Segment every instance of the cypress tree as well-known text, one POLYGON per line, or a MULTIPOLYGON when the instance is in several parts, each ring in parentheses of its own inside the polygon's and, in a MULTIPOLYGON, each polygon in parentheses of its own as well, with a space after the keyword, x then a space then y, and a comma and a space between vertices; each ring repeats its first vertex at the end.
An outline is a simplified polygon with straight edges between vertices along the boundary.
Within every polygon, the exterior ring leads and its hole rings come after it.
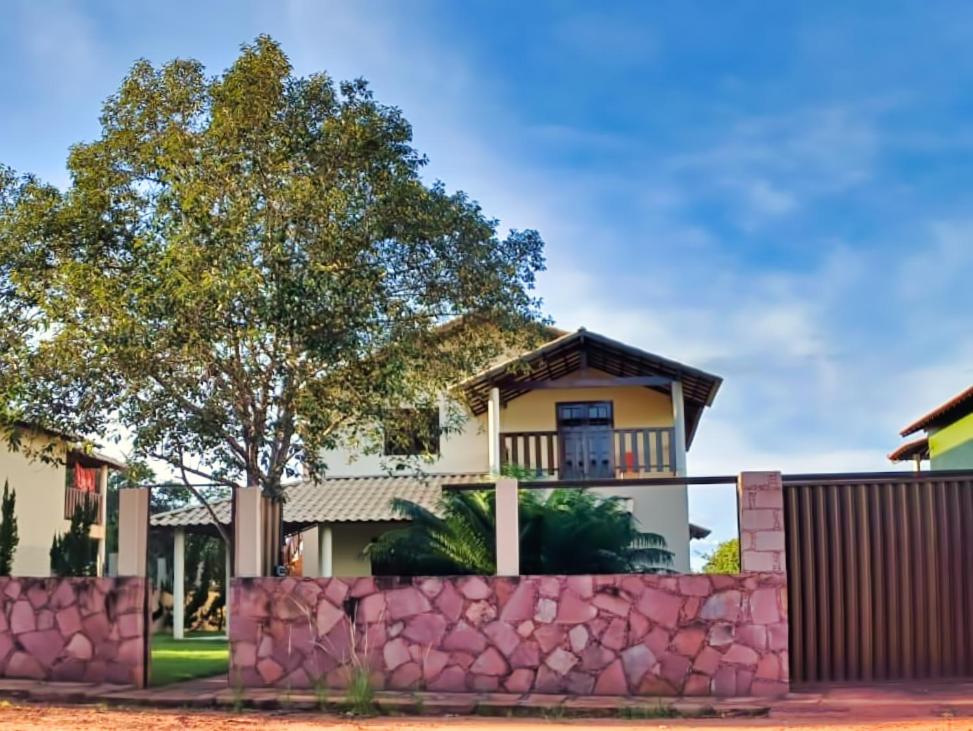
POLYGON ((19 540, 16 512, 15 510, 16 496, 15 490, 9 490, 9 485, 5 480, 0 508, 0 576, 7 576, 11 574, 13 560, 19 540))

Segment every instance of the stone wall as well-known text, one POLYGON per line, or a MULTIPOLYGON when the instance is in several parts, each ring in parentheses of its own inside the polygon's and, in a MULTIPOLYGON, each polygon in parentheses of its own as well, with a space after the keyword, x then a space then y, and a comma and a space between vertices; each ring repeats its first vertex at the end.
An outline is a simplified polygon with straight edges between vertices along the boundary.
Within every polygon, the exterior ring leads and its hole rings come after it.
POLYGON ((145 685, 147 644, 145 616, 146 579, 142 578, 34 578, 0 577, 0 677, 46 680, 145 685))
POLYGON ((768 696, 786 693, 788 684, 786 581, 781 572, 723 576, 689 575, 672 576, 632 575, 596 576, 311 579, 238 578, 233 580, 230 682, 249 686, 342 688, 356 667, 369 672, 375 688, 661 696, 665 695, 768 696))

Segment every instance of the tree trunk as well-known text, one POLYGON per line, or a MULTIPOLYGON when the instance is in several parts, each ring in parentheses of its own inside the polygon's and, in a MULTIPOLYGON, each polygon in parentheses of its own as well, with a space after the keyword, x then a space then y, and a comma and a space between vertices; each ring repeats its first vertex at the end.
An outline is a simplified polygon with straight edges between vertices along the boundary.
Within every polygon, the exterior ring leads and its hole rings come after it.
POLYGON ((283 521, 282 517, 283 503, 279 498, 273 498, 262 495, 262 518, 263 524, 262 547, 262 559, 263 563, 262 572, 265 576, 277 576, 277 566, 282 565, 283 533, 283 521))

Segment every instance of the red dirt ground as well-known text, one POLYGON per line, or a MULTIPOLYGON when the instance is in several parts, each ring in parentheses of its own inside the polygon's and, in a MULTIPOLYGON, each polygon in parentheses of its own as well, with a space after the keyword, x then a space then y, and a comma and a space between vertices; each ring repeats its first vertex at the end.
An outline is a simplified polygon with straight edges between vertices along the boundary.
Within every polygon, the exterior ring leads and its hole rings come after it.
POLYGON ((807 729, 811 731, 855 731, 867 729, 880 729, 886 731, 914 731, 925 730, 960 731, 973 730, 973 719, 942 718, 938 719, 870 722, 860 718, 853 721, 818 718, 778 720, 770 719, 689 720, 667 719, 636 721, 549 720, 545 719, 415 718, 353 720, 310 714, 259 712, 230 713, 199 711, 172 711, 148 709, 124 709, 83 706, 67 707, 2 703, 0 707, 0 728, 4 731, 40 729, 61 729, 93 731, 112 731, 130 729, 152 731, 219 730, 283 729, 287 731, 309 731, 313 729, 380 731, 440 731, 448 728, 463 731, 497 731, 501 729, 561 729, 599 731, 641 731, 645 729, 709 729, 730 728, 736 731, 779 729, 807 729))

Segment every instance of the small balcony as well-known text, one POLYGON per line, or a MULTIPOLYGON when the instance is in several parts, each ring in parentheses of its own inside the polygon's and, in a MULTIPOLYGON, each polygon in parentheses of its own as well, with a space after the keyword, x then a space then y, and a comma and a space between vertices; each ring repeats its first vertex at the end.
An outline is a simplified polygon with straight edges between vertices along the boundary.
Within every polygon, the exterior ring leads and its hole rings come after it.
POLYGON ((647 428, 607 428, 599 433, 589 433, 584 439, 571 441, 568 431, 500 432, 501 463, 505 466, 515 466, 541 479, 548 477, 567 480, 574 479, 583 480, 605 478, 617 478, 674 474, 676 464, 674 431, 673 427, 651 427, 647 428))
POLYGON ((72 487, 65 487, 64 519, 71 519, 77 506, 83 506, 86 502, 94 508, 95 512, 95 517, 94 524, 99 525, 102 523, 102 518, 103 512, 102 507, 103 495, 99 493, 72 487))

